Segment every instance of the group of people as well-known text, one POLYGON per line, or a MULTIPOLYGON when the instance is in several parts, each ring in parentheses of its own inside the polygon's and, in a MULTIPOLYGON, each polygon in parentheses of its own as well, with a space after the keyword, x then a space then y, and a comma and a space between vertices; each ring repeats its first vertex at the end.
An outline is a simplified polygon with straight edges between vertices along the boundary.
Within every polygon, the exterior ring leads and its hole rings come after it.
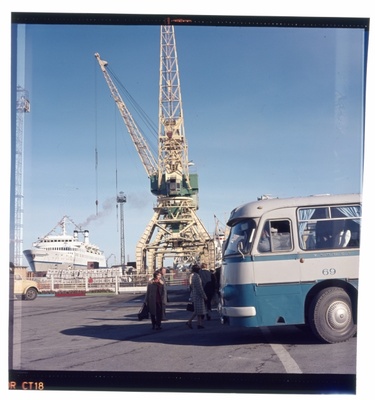
MULTIPOLYGON (((200 265, 196 264, 192 266, 190 278, 190 296, 195 309, 186 324, 191 330, 193 327, 192 321, 197 317, 197 329, 204 329, 203 323, 205 316, 207 320, 211 320, 210 312, 212 311, 211 307, 212 299, 216 290, 216 276, 208 269, 207 264, 203 263, 200 265)), ((151 317, 152 329, 160 330, 162 321, 166 321, 166 305, 168 300, 167 287, 165 279, 166 269, 164 267, 154 272, 153 277, 148 284, 144 302, 147 306, 151 317)))

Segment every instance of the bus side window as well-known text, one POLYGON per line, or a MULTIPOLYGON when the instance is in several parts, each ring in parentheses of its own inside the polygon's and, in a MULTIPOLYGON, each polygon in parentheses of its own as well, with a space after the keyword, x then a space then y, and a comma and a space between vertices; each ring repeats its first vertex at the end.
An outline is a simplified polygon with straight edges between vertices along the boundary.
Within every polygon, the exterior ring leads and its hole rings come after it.
POLYGON ((298 209, 298 218, 299 240, 301 249, 306 250, 325 249, 358 248, 359 246, 361 219, 361 207, 358 205, 341 205, 337 206, 310 208, 302 208, 298 209))
POLYGON ((269 252, 288 251, 292 249, 291 238, 290 220, 276 220, 274 221, 267 221, 263 227, 262 234, 258 246, 258 252, 269 252))

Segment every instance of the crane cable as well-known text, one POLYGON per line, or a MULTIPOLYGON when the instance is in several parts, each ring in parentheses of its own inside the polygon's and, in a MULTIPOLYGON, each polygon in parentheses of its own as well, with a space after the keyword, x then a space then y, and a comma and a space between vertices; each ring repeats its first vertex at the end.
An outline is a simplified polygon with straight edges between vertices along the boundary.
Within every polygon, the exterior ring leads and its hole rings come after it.
POLYGON ((95 172, 96 198, 95 202, 96 208, 96 215, 98 215, 98 203, 99 205, 98 196, 98 130, 97 126, 98 124, 97 120, 98 116, 97 114, 98 106, 97 102, 98 98, 97 91, 97 72, 96 63, 95 61, 94 68, 95 73, 94 80, 94 92, 95 90, 94 96, 95 106, 94 104, 95 114, 95 172))
MULTIPOLYGON (((113 81, 117 83, 117 87, 121 89, 121 93, 126 97, 135 112, 143 122, 147 128, 152 137, 152 140, 148 140, 147 142, 150 147, 154 153, 154 154, 158 154, 158 150, 157 146, 158 140, 158 128, 156 125, 139 104, 126 88, 121 82, 120 80, 111 68, 107 65, 107 72, 111 74, 113 81)), ((143 136, 145 136, 145 132, 142 131, 143 136)), ((141 128, 138 126, 139 130, 141 128)))
MULTIPOLYGON (((116 106, 114 106, 114 112, 115 132, 115 181, 116 197, 118 194, 118 166, 117 139, 117 118, 116 120, 117 113, 116 106)), ((119 226, 120 224, 118 210, 118 203, 116 200, 116 214, 117 228, 117 232, 119 232, 119 226)))

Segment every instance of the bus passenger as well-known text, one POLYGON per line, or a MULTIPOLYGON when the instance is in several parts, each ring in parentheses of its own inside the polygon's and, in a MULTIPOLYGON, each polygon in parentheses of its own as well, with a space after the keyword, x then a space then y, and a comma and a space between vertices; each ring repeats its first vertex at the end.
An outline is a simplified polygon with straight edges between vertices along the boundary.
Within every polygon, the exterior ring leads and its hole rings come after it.
POLYGON ((258 246, 258 251, 261 252, 270 252, 271 248, 270 247, 270 237, 268 229, 268 227, 264 227, 258 246))

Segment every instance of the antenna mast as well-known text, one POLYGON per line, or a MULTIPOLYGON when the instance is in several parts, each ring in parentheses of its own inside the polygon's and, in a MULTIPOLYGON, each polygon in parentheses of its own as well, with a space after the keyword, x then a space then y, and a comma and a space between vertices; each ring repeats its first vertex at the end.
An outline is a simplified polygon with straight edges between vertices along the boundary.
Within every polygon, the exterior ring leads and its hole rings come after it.
POLYGON ((120 235, 121 261, 121 265, 125 265, 125 243, 124 222, 124 210, 123 208, 126 201, 126 197, 124 193, 125 192, 120 191, 117 197, 117 202, 120 206, 120 235))

